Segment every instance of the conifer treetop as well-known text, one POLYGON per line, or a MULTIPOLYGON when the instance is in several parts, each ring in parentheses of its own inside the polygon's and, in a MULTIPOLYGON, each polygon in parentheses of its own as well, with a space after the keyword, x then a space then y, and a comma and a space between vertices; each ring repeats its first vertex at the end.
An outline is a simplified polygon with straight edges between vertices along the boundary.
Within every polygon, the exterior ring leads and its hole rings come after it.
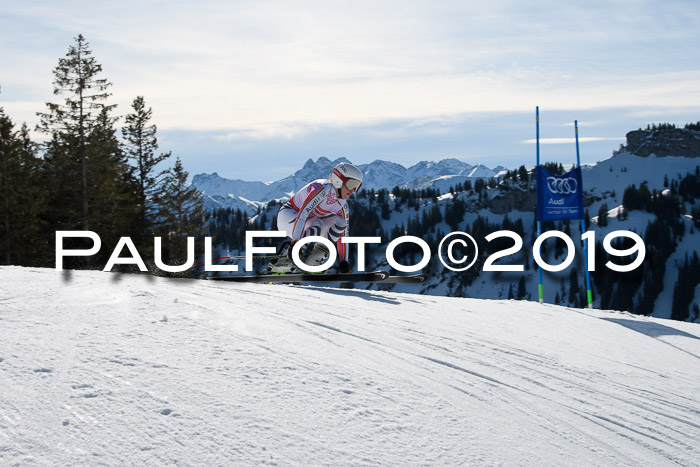
POLYGON ((38 113, 41 120, 37 130, 50 134, 55 132, 79 130, 82 134, 91 126, 103 110, 109 111, 117 105, 107 105, 103 102, 112 95, 108 91, 112 83, 105 79, 98 77, 102 70, 102 66, 95 59, 89 44, 81 33, 75 39, 75 43, 71 45, 65 57, 59 58, 58 65, 54 68, 53 95, 64 96, 64 102, 60 104, 47 102, 48 113, 38 113))

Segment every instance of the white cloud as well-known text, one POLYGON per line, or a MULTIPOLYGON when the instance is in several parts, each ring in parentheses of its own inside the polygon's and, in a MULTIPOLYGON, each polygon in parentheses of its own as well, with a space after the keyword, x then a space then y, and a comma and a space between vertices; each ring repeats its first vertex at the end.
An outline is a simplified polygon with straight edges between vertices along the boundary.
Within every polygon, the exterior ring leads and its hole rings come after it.
POLYGON ((268 124, 253 128, 242 129, 230 132, 216 137, 217 140, 224 141, 249 140, 259 140, 292 139, 308 135, 314 131, 314 128, 310 126, 294 124, 287 125, 283 124, 268 124))
MULTIPOLYGON (((598 126, 603 126, 609 124, 609 122, 600 120, 602 121, 578 121, 578 124, 579 128, 598 126)), ((562 123, 561 126, 574 128, 574 122, 565 122, 567 123, 562 123)))
MULTIPOLYGON (((39 4, 9 0, 0 10, 19 17, 17 28, 0 34, 0 38, 18 34, 41 35, 50 30, 67 42, 34 58, 45 67, 55 65, 79 31, 86 36, 113 87, 114 98, 123 114, 129 111, 133 98, 142 94, 154 111, 154 121, 163 129, 225 130, 231 139, 294 138, 319 125, 355 125, 394 120, 426 120, 482 112, 532 111, 536 105, 549 110, 622 108, 631 107, 700 108, 700 72, 697 67, 696 28, 685 27, 698 17, 696 10, 672 3, 660 13, 643 8, 628 12, 629 5, 614 3, 583 8, 555 2, 533 6, 514 1, 474 2, 306 2, 299 5, 281 1, 197 2, 174 1, 166 6, 129 0, 117 3, 79 1, 39 4)), ((39 84, 37 68, 7 49, 0 52, 4 70, 2 97, 14 102, 15 82, 27 86, 22 106, 31 101, 39 112, 51 88, 50 69, 41 72, 47 82, 39 84)))

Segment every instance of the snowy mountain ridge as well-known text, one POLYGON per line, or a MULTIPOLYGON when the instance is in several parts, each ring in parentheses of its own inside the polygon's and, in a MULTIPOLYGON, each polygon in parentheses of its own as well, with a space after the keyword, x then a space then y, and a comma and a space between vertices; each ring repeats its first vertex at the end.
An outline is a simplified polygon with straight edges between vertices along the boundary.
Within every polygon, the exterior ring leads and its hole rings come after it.
MULTIPOLYGON (((583 167, 582 176, 586 194, 586 210, 595 221, 588 230, 594 232, 598 241, 616 230, 634 231, 643 236, 650 222, 654 221, 655 215, 642 210, 627 212, 625 219, 611 218, 605 226, 598 223, 597 214, 602 206, 608 205, 608 211, 616 212, 622 204, 625 189, 632 185, 646 185, 650 191, 664 192, 667 180, 678 180, 690 173, 695 173, 699 164, 698 159, 682 157, 641 157, 625 152, 597 163, 583 167)), ((526 238, 526 246, 517 254, 508 259, 511 263, 533 265, 521 273, 492 273, 480 271, 479 278, 461 293, 449 284, 455 273, 439 270, 424 286, 423 293, 447 296, 456 294, 489 299, 506 298, 512 285, 523 279, 526 290, 531 299, 536 299, 538 278, 531 251, 532 243, 526 238)), ((537 231, 533 211, 511 208, 505 200, 506 207, 499 213, 489 209, 487 205, 497 205, 500 198, 505 198, 507 194, 497 188, 483 191, 484 197, 480 203, 476 194, 460 193, 446 197, 438 202, 442 212, 457 199, 477 206, 474 212, 467 212, 458 229, 466 232, 479 215, 493 223, 501 223, 506 215, 512 221, 522 220, 526 236, 532 238, 531 234, 537 231)), ((678 279, 678 271, 685 258, 699 251, 700 231, 693 228, 694 220, 690 215, 682 218, 685 234, 677 239, 678 244, 674 252, 665 258, 665 276, 663 282, 663 289, 653 303, 653 316, 670 319, 675 285, 678 279)), ((557 295, 561 303, 566 303, 565 297, 569 295, 569 274, 574 267, 579 273, 579 279, 583 281, 582 271, 586 268, 582 249, 576 241, 577 250, 573 265, 562 273, 544 273, 545 302, 555 303, 557 295)), ((402 212, 392 212, 390 218, 382 221, 382 229, 388 231, 397 225, 407 225, 414 213, 405 208, 402 212)), ((580 235, 579 223, 572 222, 571 237, 577 241, 580 235)), ((452 229, 444 221, 435 226, 437 230, 449 233, 452 229)), ((551 264, 559 264, 563 259, 554 257, 550 249, 547 261, 551 264)), ((700 305, 700 285, 690 306, 700 305)), ((599 307, 601 298, 598 293, 594 293, 594 305, 599 307)), ((429 212, 432 202, 426 199, 424 210, 429 212)), ((638 301, 643 299, 640 290, 634 298, 638 301)), ((686 203, 685 212, 691 212, 691 205, 686 203)), ((600 270, 591 275, 601 274, 600 270)))
POLYGON ((248 465, 516 465, 531 466, 590 465, 649 466, 695 465, 700 457, 700 401, 700 325, 594 310, 579 310, 521 301, 495 301, 319 287, 226 283, 80 271, 63 274, 53 270, 0 266, 0 464, 107 465, 125 464, 248 465))
MULTIPOLYGON (((345 158, 339 158, 332 161, 325 157, 321 157, 316 161, 309 159, 302 168, 293 174, 280 180, 272 182, 247 181, 226 179, 216 173, 195 175, 191 184, 205 195, 205 207, 209 209, 223 208, 242 209, 251 214, 257 211, 258 207, 271 200, 278 200, 287 198, 311 180, 328 177, 333 167, 341 162, 351 162, 345 158)), ((419 189, 431 187, 440 188, 446 184, 445 177, 455 177, 454 181, 446 182, 455 184, 471 179, 496 177, 504 171, 503 166, 490 169, 482 165, 473 166, 453 158, 436 162, 422 161, 409 168, 396 163, 379 160, 358 166, 364 175, 364 185, 369 188, 377 189, 390 189, 397 186, 413 189, 419 189)))
MULTIPOLYGON (((376 236, 381 231, 388 233, 420 224, 423 230, 417 234, 424 239, 435 238, 453 231, 473 232, 474 224, 480 218, 491 224, 500 225, 507 217, 511 223, 522 222, 524 246, 520 251, 504 259, 505 264, 525 265, 523 272, 485 272, 477 265, 472 271, 475 278, 463 278, 441 266, 435 250, 431 267, 424 270, 431 278, 413 292, 438 296, 466 296, 488 299, 505 299, 512 295, 536 300, 538 288, 538 274, 532 251, 536 228, 534 213, 534 183, 522 184, 518 181, 506 180, 497 187, 484 189, 479 193, 472 191, 447 192, 435 201, 429 197, 415 201, 413 207, 400 198, 387 197, 385 210, 377 197, 359 196, 353 200, 353 207, 367 220, 376 215, 374 231, 364 231, 362 235, 376 236), (448 211, 459 202, 466 206, 466 212, 458 220, 447 223, 448 211), (424 222, 424 216, 429 213, 438 208, 443 220, 436 223, 424 222)), ((598 243, 607 235, 615 231, 633 231, 644 237, 649 224, 655 221, 656 215, 643 209, 626 211, 624 216, 618 218, 626 187, 645 185, 651 192, 664 193, 667 184, 699 172, 698 159, 681 157, 640 157, 624 151, 612 157, 583 167, 586 211, 592 221, 589 228, 598 243), (613 215, 604 223, 599 220, 600 212, 608 212, 613 215)), ((663 277, 656 278, 656 285, 664 285, 652 300, 644 293, 650 279, 645 274, 633 273, 618 274, 614 279, 639 286, 633 291, 615 292, 622 285, 612 280, 600 281, 604 277, 605 267, 592 274, 594 307, 633 310, 643 302, 649 305, 646 312, 658 318, 672 318, 675 291, 679 278, 679 270, 687 259, 700 252, 700 229, 693 227, 699 220, 692 215, 694 203, 680 201, 686 215, 679 218, 684 234, 676 236, 674 248, 655 261, 649 254, 643 265, 663 270, 663 277), (604 284, 612 285, 611 291, 603 291, 604 284)), ((579 222, 571 222, 570 236, 575 243, 574 263, 564 271, 558 273, 544 272, 544 302, 576 305, 575 287, 585 290, 585 256, 581 247, 579 222)), ((388 268, 384 245, 368 256, 368 269, 388 268)), ((695 309, 700 306, 700 284, 689 305, 689 321, 699 321, 695 309)), ((550 264, 560 264, 563 260, 551 246, 545 254, 545 260, 550 264)), ((262 212, 266 221, 262 229, 275 229, 272 223, 277 207, 262 212)), ((242 254, 242 250, 232 249, 223 242, 219 256, 242 254)), ((440 180, 447 186, 454 186, 458 176, 443 176, 440 180)), ((353 212, 350 219, 358 219, 353 212)), ((565 232, 567 227, 557 226, 565 232)))

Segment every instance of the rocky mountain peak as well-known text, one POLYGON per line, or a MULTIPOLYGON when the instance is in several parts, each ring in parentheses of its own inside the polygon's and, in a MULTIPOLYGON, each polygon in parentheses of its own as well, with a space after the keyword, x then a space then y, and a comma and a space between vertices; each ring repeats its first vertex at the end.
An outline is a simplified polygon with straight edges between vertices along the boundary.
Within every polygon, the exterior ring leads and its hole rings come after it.
POLYGON ((675 156, 684 157, 700 157, 700 131, 688 128, 677 128, 670 126, 664 126, 666 127, 632 131, 626 134, 627 144, 627 151, 641 157, 647 157, 652 154, 661 157, 675 156))

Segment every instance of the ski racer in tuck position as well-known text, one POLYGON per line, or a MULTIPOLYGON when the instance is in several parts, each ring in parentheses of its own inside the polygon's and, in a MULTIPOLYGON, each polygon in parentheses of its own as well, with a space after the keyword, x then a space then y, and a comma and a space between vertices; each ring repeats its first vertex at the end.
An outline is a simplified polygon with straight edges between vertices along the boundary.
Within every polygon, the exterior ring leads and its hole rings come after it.
MULTIPOLYGON (((277 262, 268 266, 268 273, 279 274, 299 272, 291 258, 292 249, 295 243, 305 236, 322 236, 335 243, 338 254, 338 270, 342 273, 352 272, 348 260, 348 250, 341 238, 349 236, 349 212, 346 200, 361 189, 363 177, 362 172, 351 164, 343 162, 334 167, 328 180, 322 179, 312 181, 301 189, 286 203, 280 209, 277 219, 277 229, 286 233, 288 240, 283 243, 278 252, 281 257, 277 262)), ((317 242, 303 262, 310 266, 316 266, 324 263, 330 253, 323 244, 317 242)))

